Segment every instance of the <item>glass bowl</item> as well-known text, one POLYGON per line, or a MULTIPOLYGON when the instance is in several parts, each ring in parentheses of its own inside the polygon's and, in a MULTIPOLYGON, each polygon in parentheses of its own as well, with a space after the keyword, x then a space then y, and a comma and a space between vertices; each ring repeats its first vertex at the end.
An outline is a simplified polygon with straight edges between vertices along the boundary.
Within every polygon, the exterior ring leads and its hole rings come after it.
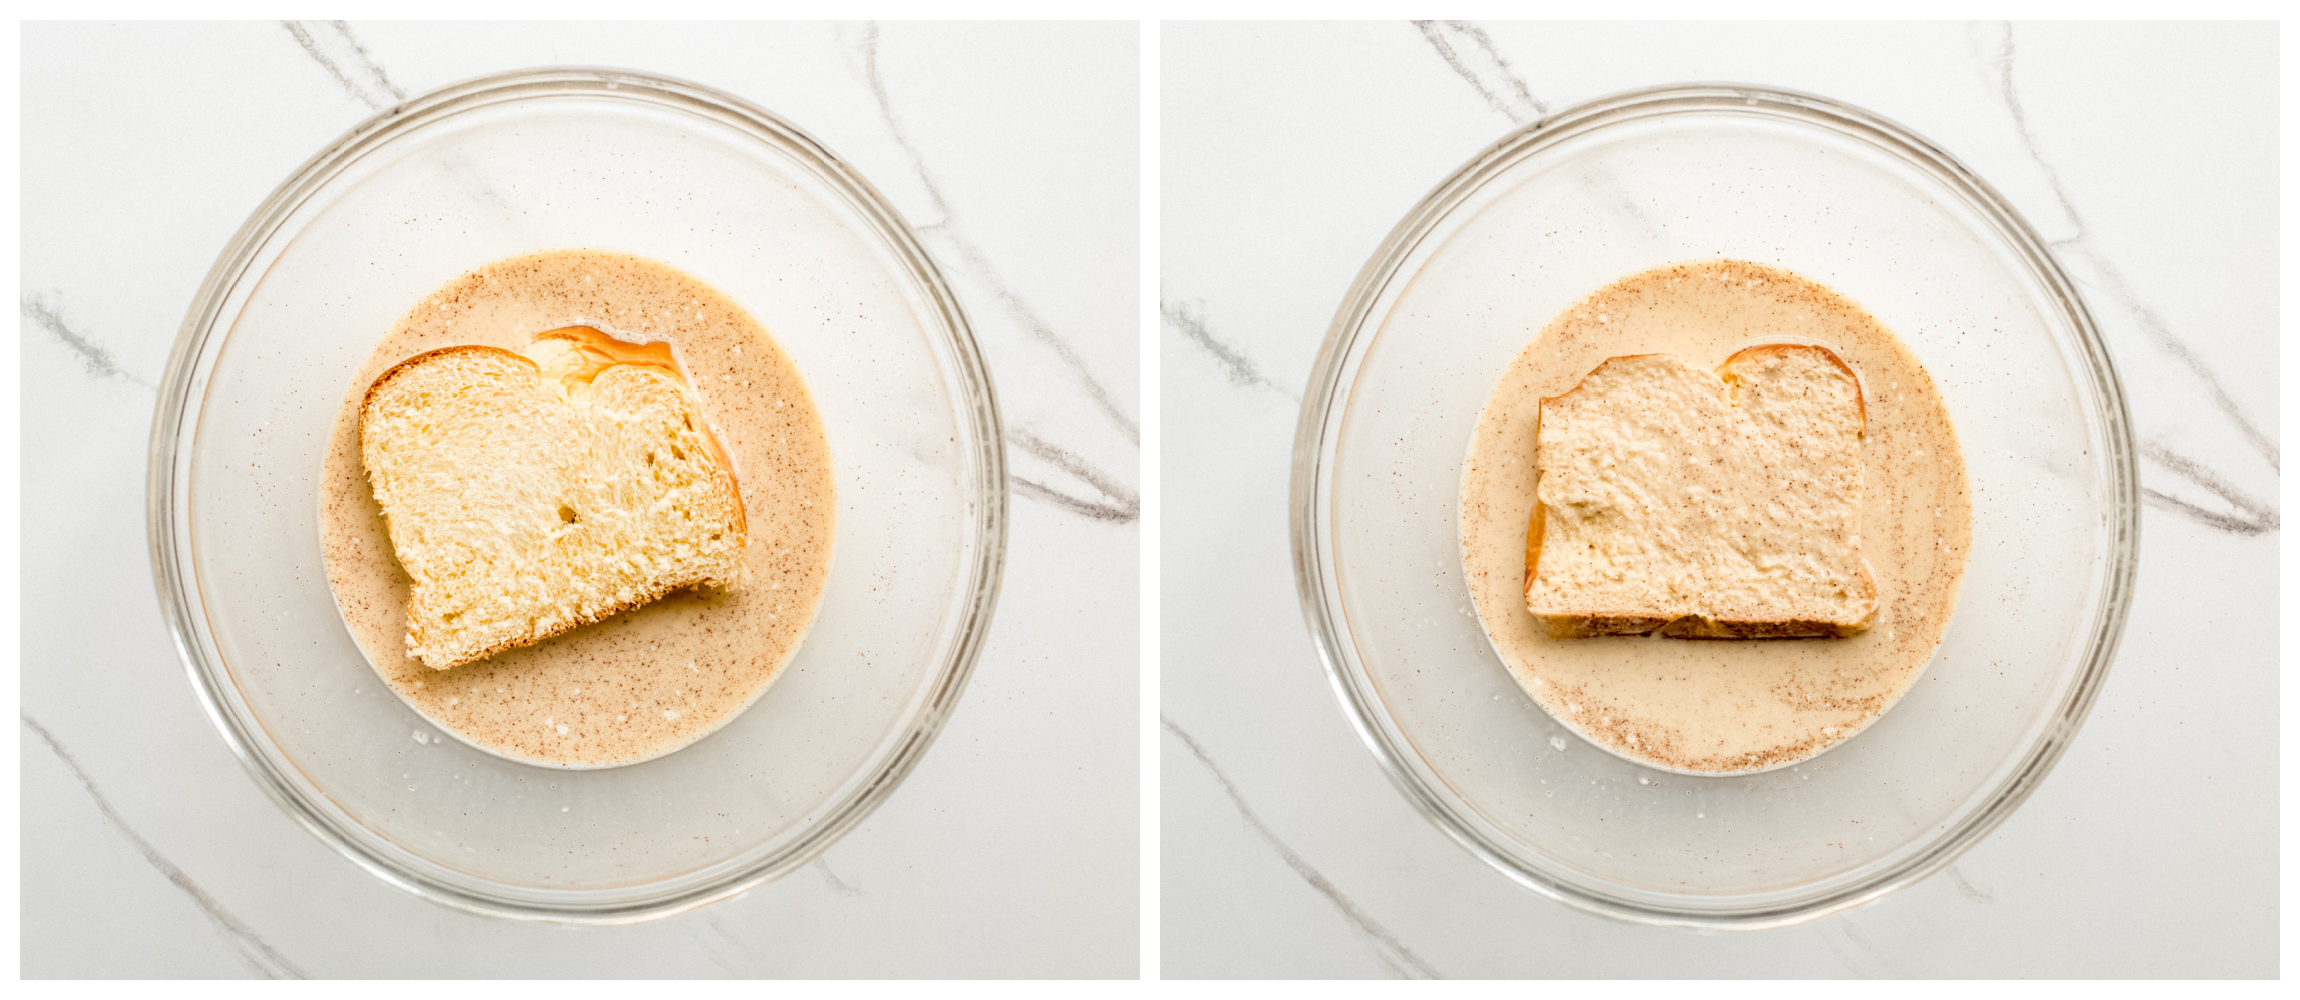
POLYGON ((2121 387, 2085 306, 2043 242, 1991 188, 1939 149, 1883 118, 1815 96, 1748 87, 1697 85, 1644 90, 1596 100, 1514 133, 1473 158, 1420 202, 1367 263, 1336 316, 1305 399, 1295 447, 1292 525, 1299 595, 1329 676, 1352 722, 1405 796, 1456 842, 1522 885, 1577 907, 1638 922, 1714 928, 1774 927, 1860 904, 1939 870, 1995 827, 2036 787, 2071 740, 2102 684, 2123 627, 2135 571, 2138 519, 2135 455, 2121 387), (1863 304, 1913 350, 1941 389, 1964 447, 1974 504, 1972 555, 1952 621, 1924 674, 1890 711, 1854 739, 1793 767, 1736 777, 1691 776, 1643 766, 1586 744, 1527 697, 1489 644, 1462 577, 1456 520, 1462 465, 1481 407, 1509 362, 1559 311, 1614 280, 1664 264, 1726 257, 1797 271, 1863 304))
POLYGON ((807 863, 883 801, 917 762, 956 704, 987 630, 1005 553, 1006 485, 1000 421, 986 370, 957 301, 906 223, 856 171, 795 127, 735 97, 688 83, 614 70, 546 68, 452 85, 375 116, 305 164, 258 209, 219 258, 187 315, 161 389, 150 453, 148 519, 160 605, 204 705, 256 781, 316 837, 385 881, 450 906, 509 917, 603 924, 659 917, 727 897, 807 863), (356 647, 337 610, 321 563, 317 486, 331 423, 369 351, 414 303, 466 270, 519 254, 567 246, 616 250, 664 261, 721 289, 757 317, 805 375, 828 431, 839 497, 833 558, 817 620, 796 656, 750 709, 688 748, 633 766, 577 771, 518 763, 449 738, 390 691, 356 647))

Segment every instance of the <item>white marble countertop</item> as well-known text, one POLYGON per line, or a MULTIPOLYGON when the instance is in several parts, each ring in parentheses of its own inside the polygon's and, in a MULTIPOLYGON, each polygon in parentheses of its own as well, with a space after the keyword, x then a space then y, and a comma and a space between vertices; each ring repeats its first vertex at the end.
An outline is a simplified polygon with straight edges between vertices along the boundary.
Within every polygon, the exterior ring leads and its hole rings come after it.
POLYGON ((1161 35, 1162 387, 1162 966, 1167 977, 2260 976, 2277 974, 2277 32, 2273 25, 1216 24, 1166 24, 1161 35), (1867 907, 1780 931, 1713 935, 1634 926, 1576 912, 1512 884, 1445 838, 1392 787, 1345 719, 1306 634, 1291 571, 1287 518, 1291 447, 1303 389, 1329 323, 1358 270, 1409 207, 1468 157, 1516 126, 1597 96, 1659 83, 1742 81, 1817 92, 1888 116, 1943 146, 2004 193, 2050 242, 2089 300, 2124 377, 2143 454, 2144 512, 2138 594, 2111 677, 2077 741, 2039 791, 1998 830, 1943 873, 1867 907))
POLYGON ((1138 28, 1132 24, 456 25, 238 22, 207 24, 27 24, 22 31, 22 378, 23 382, 22 971, 27 977, 310 976, 1134 976, 1138 962, 1138 28), (958 290, 985 351, 1008 423, 1015 499, 1004 587, 989 641, 955 715, 905 785, 815 864, 741 897, 686 915, 626 928, 572 928, 477 918, 409 896, 363 873, 296 826, 256 788, 201 710, 159 618, 144 531, 145 470, 155 385, 197 285, 243 219, 299 164, 365 118, 407 96, 491 72, 553 64, 616 66, 680 77, 733 92, 791 119, 855 165, 914 223, 958 290))

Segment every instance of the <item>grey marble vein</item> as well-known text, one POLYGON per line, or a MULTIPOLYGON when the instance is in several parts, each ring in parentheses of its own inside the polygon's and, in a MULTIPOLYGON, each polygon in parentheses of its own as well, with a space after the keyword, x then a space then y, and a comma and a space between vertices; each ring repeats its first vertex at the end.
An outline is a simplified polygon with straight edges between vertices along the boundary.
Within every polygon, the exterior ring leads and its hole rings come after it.
POLYGON ((1858 934, 1849 917, 1840 917, 1824 927, 1821 935, 1824 940, 1830 942, 1831 949, 1843 965, 1857 976, 1867 978, 1876 974, 1868 966, 1874 965, 1877 957, 1874 947, 1858 934), (1831 938, 1841 937, 1852 950, 1838 947, 1831 938), (1831 929, 1835 931, 1835 935, 1830 934, 1831 929))
POLYGON ((716 942, 705 936, 699 928, 691 932, 691 936, 703 949, 706 957, 732 978, 761 978, 756 970, 737 967, 738 963, 721 952, 729 951, 745 966, 749 966, 748 949, 726 926, 718 913, 706 912, 703 916, 703 923, 710 931, 716 942))
POLYGON ((827 887, 836 893, 846 896, 858 896, 862 894, 862 890, 840 878, 830 867, 826 858, 818 857, 813 865, 822 876, 827 887))
MULTIPOLYGON (((1007 282, 990 257, 957 229, 952 208, 895 110, 878 61, 878 23, 868 22, 852 45, 861 58, 863 74, 890 136, 906 156, 937 217, 914 227, 922 236, 930 237, 948 252, 945 258, 989 291, 1000 308, 1061 362, 1071 377, 1107 419, 1139 447, 1140 428, 1066 339, 1007 282)), ((1139 500, 1111 503, 1071 494, 1048 485, 1019 477, 1009 477, 1016 493, 1082 516, 1105 521, 1131 521, 1139 516, 1139 500)), ((1096 470, 1067 450, 1055 448, 1044 454, 1010 435, 1010 442, 1059 465, 1115 498, 1121 495, 1107 487, 1115 478, 1096 470)))
POLYGON ((1534 96, 1523 79, 1510 65, 1484 29, 1473 22, 1459 21, 1417 20, 1412 22, 1432 48, 1452 69, 1475 89, 1489 106, 1519 125, 1540 121, 1548 115, 1548 106, 1534 96))
POLYGON ((2280 530, 2280 513, 2274 505, 2251 498, 2199 463, 2177 453, 2162 442, 2143 442, 2140 448, 2142 457, 2216 495, 2235 508, 2234 512, 2214 511, 2149 487, 2142 489, 2144 502, 2222 531, 2248 536, 2280 530))
POLYGON ((971 275, 986 286, 1005 310, 1036 338, 1051 349, 1071 371, 1075 380, 1110 421, 1122 430, 1131 442, 1139 445, 1139 428, 1132 418, 1121 409, 1106 387, 1091 373, 1072 347, 1017 293, 1009 286, 986 255, 970 241, 955 232, 947 214, 942 221, 918 227, 921 232, 937 237, 956 253, 971 275))
POLYGON ((55 337, 80 358, 90 375, 97 378, 120 378, 150 390, 155 388, 154 383, 126 369, 108 350, 74 329, 66 322, 59 307, 49 298, 35 295, 21 300, 21 314, 55 337))
POLYGON ((1336 907, 1349 924, 1368 944, 1375 958, 1398 979, 1438 979, 1445 977, 1416 955, 1391 932, 1367 916, 1328 879, 1282 841, 1252 809, 1232 781, 1211 759, 1199 743, 1169 718, 1161 716, 1162 726, 1184 745, 1215 779, 1250 828, 1269 844, 1295 873, 1336 907))
MULTIPOLYGON (((2199 380, 2217 408, 2270 467, 2280 474, 2280 449, 2230 395, 2215 372, 2138 293, 2113 262, 2089 244, 2090 227, 2072 199, 2054 163, 2045 154, 2030 125, 2014 79, 2017 50, 2011 24, 2002 23, 2000 43, 1988 58, 1995 75, 1993 82, 2031 159, 2037 164, 2075 233, 2067 238, 2049 241, 2054 248, 2081 257, 2098 279, 2100 290, 2132 317, 2153 342, 2199 380)), ((2142 447, 2143 457, 2228 501, 2237 513, 2216 512, 2150 487, 2143 490, 2145 502, 2214 529, 2248 536, 2280 528, 2274 505, 2237 490, 2224 477, 2158 443, 2142 447)))
POLYGON ((1194 310, 1190 304, 1162 298, 1160 305, 1161 319, 1186 339, 1210 354, 1233 384, 1249 388, 1259 385, 1300 401, 1300 394, 1265 375, 1241 350, 1214 337, 1203 315, 1203 302, 1194 310))
POLYGON ((1004 308, 1036 338, 1053 351, 1106 416, 1139 445, 1139 429, 1132 417, 1119 407, 1112 395, 1066 340, 1009 285, 986 254, 956 230, 953 211, 921 154, 909 137, 896 113, 878 64, 878 24, 870 22, 856 45, 862 54, 865 76, 889 133, 905 153, 937 213, 937 220, 916 227, 923 233, 934 234, 956 251, 969 273, 989 288, 1004 308))
POLYGON ((261 938, 253 929, 232 914, 179 867, 170 861, 124 821, 77 761, 46 728, 28 715, 19 715, 23 725, 41 739, 62 763, 69 769, 95 804, 104 821, 170 882, 187 895, 234 947, 238 959, 257 975, 273 979, 285 978, 306 979, 308 975, 261 938))
MULTIPOLYGON (((2081 235, 2069 240, 2053 242, 2056 249, 2072 249, 2084 258, 2101 280, 2101 288, 2138 321, 2141 328, 2151 334, 2158 346, 2176 359, 2202 382, 2217 408, 2232 422, 2248 444, 2276 471, 2280 473, 2280 448, 2251 419, 2228 393, 2217 376, 2186 342, 2173 333, 2168 323, 2134 291, 2131 285, 2114 263, 2084 243, 2081 235)), ((2081 234, 2083 228, 2082 219, 2072 216, 2081 234)))
POLYGON ((1957 866, 1952 864, 1945 871, 1951 878, 1959 895, 1976 902, 1985 904, 1994 902, 1993 894, 1975 887, 1961 872, 1957 866))
POLYGON ((717 947, 706 941, 701 931, 691 931, 690 936, 701 948, 706 959, 723 972, 726 978, 750 978, 725 959, 719 955, 717 947))
POLYGON ((1022 428, 1010 428, 1007 433, 1009 445, 1041 459, 1095 488, 1108 499, 1101 501, 1084 499, 1054 490, 1044 484, 1010 474, 1010 484, 1017 492, 1051 503, 1092 519, 1114 523, 1132 522, 1140 517, 1140 497, 1073 453, 1022 428))
POLYGON ((308 55, 338 81, 352 97, 379 111, 405 101, 407 94, 389 79, 387 72, 359 41, 347 23, 341 20, 320 22, 287 20, 280 22, 308 55))

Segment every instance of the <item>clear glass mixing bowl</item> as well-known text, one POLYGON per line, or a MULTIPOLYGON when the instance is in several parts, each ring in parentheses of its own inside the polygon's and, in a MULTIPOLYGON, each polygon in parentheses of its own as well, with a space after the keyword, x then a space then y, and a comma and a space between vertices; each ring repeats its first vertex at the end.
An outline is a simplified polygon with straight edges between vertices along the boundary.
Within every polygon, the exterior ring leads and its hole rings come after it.
POLYGON ((1704 927, 1762 927, 1789 923, 1866 902, 1940 869, 1994 828, 2036 787, 2071 740, 2103 682, 2124 623, 2137 560, 2138 500, 2133 440, 2119 382, 2083 302, 2042 241, 1990 187, 1942 151, 1884 118, 1810 95, 1738 86, 1683 86, 1640 91, 1592 101, 1508 136, 1459 169, 1416 206, 1369 261, 1338 311, 1305 400, 1295 450, 1292 524, 1300 598, 1331 680, 1354 724, 1404 795, 1458 843, 1525 887, 1584 909, 1644 922, 1704 927), (1462 463, 1478 415, 1502 370, 1552 317, 1594 289, 1657 265, 1721 257, 1776 265, 1815 279, 1858 301, 1908 344, 1942 389, 1964 447, 1974 495, 1973 552, 1954 619, 1925 673, 1899 703, 1861 735, 1803 764, 1757 775, 1697 778, 1641 766, 1583 742, 1527 698, 1486 640, 1462 577, 1456 519, 1462 463))
POLYGON ((220 256, 187 316, 162 386, 150 452, 148 525, 161 608, 204 705, 257 782, 316 837, 387 882, 449 905, 507 917, 618 923, 661 916, 724 898, 803 865, 868 814, 909 773, 954 707, 986 633, 1004 559, 1006 491, 1000 420, 987 373, 957 301, 905 222, 862 177, 799 129, 733 96, 681 82, 615 70, 551 69, 505 74, 444 88, 371 118, 303 166, 262 205, 220 256), (320 560, 317 489, 328 429, 359 365, 408 307, 465 270, 518 254, 560 247, 599 247, 659 259, 710 282, 756 315, 804 374, 828 428, 839 497, 835 554, 818 619, 794 661, 747 712, 690 747, 639 765, 581 772, 520 764, 447 738, 389 691, 354 644, 336 609, 320 560))

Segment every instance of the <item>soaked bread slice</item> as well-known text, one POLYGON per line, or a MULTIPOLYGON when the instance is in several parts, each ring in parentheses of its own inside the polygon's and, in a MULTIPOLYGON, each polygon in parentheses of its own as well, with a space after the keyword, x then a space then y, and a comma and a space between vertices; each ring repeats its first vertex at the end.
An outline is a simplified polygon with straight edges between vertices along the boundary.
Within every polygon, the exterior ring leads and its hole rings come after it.
POLYGON ((360 410, 360 453, 397 558, 411 579, 406 642, 410 655, 439 671, 574 629, 691 586, 734 584, 746 538, 746 522, 732 467, 702 418, 666 344, 630 345, 584 326, 550 331, 519 353, 483 346, 450 347, 416 356, 385 372, 370 388, 360 410))
POLYGON ((1715 374, 1660 354, 1610 358, 1573 389, 1541 403, 1536 447, 1537 503, 1528 522, 1526 603, 1529 610, 1554 638, 1660 633, 1685 638, 1752 638, 1853 635, 1868 627, 1879 603, 1874 575, 1861 550, 1864 408, 1858 376, 1842 358, 1824 347, 1773 343, 1733 354, 1715 374))

